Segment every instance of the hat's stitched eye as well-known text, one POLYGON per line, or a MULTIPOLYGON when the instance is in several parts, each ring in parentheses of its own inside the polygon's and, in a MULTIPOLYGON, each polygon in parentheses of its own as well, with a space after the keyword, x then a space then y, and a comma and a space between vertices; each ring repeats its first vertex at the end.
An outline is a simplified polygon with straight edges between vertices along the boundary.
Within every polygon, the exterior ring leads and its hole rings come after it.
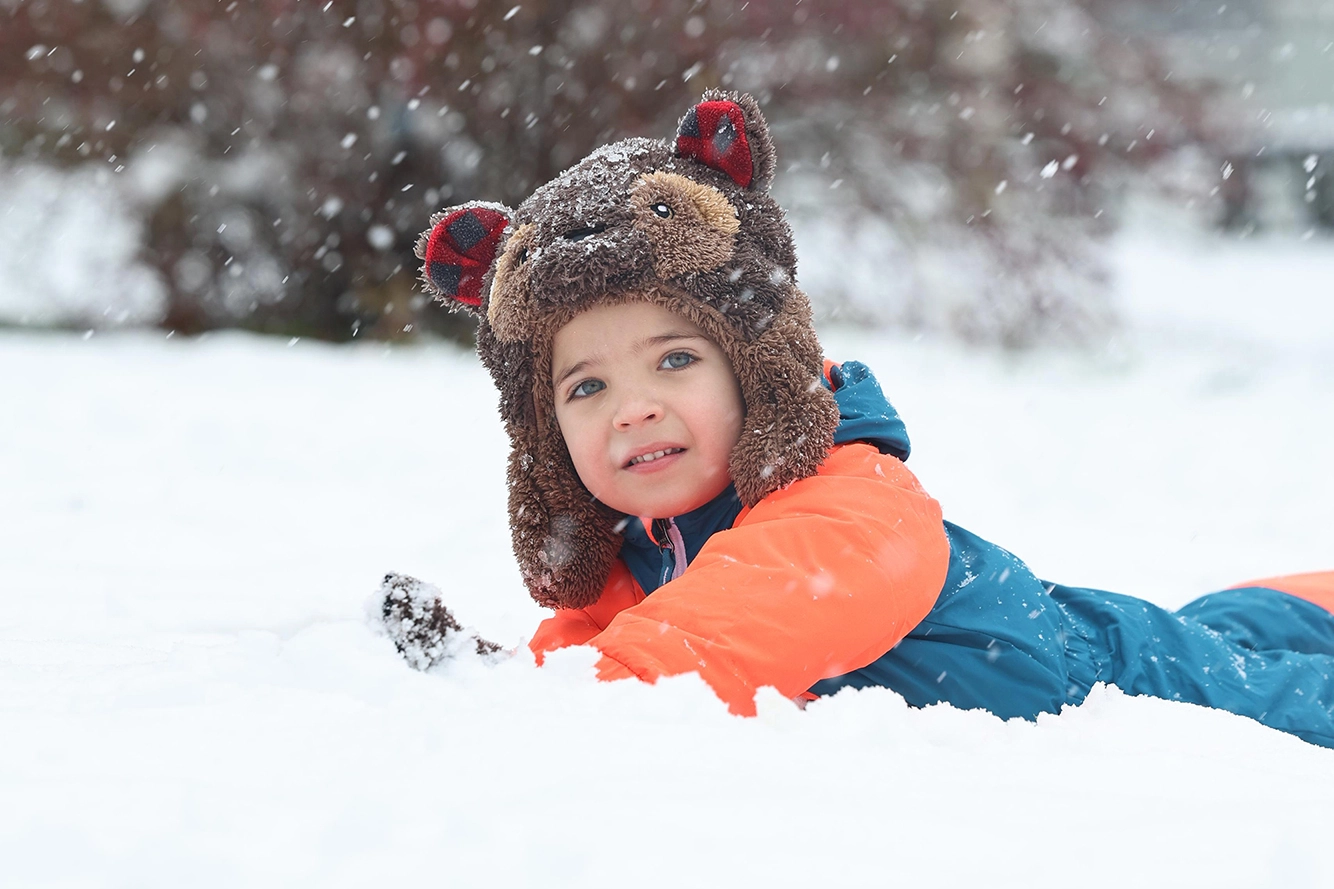
POLYGON ((592 226, 573 230, 565 232, 562 237, 567 240, 578 241, 601 233, 606 230, 607 224, 598 224, 592 226))
POLYGON ((652 205, 651 208, 656 215, 662 218, 670 218, 673 214, 671 207, 664 203, 659 202, 652 205))

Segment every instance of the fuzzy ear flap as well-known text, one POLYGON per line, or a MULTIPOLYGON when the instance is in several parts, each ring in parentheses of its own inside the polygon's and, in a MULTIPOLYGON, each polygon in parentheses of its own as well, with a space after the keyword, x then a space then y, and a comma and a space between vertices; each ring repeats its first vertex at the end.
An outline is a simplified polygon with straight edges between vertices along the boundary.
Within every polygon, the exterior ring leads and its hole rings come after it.
POLYGON ((776 167, 776 155, 769 129, 755 99, 750 94, 711 90, 705 92, 701 102, 690 109, 678 124, 675 147, 677 156, 693 159, 726 174, 739 186, 760 191, 769 189, 776 167))
POLYGON ((431 228, 420 236, 416 245, 416 256, 423 261, 421 278, 427 292, 452 308, 462 307, 479 314, 486 275, 493 265, 511 225, 514 213, 503 205, 486 202, 471 202, 449 208, 431 217, 431 228))

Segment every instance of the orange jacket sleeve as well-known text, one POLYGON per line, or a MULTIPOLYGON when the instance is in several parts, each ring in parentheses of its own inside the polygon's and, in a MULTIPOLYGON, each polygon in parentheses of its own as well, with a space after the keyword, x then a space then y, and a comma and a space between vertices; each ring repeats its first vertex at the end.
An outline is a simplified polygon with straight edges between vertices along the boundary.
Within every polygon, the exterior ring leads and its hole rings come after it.
POLYGON ((595 636, 608 626, 617 613, 644 600, 645 596, 623 561, 617 559, 598 602, 584 609, 558 609, 554 615, 541 623, 529 644, 540 665, 546 652, 569 646, 583 645, 592 642, 595 636))
POLYGON ((604 680, 636 676, 650 682, 661 676, 697 671, 736 714, 754 714, 754 690, 769 684, 791 698, 800 695, 817 681, 867 665, 894 646, 930 611, 944 582, 950 553, 940 509, 901 462, 862 443, 833 448, 819 474, 772 494, 741 515, 731 529, 714 534, 682 576, 631 605, 625 598, 605 627, 594 633, 598 620, 573 615, 549 619, 534 640, 534 649, 560 635, 572 644, 591 643, 603 653, 597 672, 604 680))

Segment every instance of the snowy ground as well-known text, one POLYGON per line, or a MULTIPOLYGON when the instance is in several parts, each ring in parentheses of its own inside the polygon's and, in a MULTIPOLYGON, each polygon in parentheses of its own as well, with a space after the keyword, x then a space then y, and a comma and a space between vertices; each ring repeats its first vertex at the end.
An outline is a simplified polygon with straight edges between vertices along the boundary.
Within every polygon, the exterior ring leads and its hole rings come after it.
MULTIPOLYGON (((1334 754, 1227 714, 1099 690, 1082 707, 1030 724, 938 707, 915 712, 885 690, 844 694, 801 711, 770 695, 756 720, 731 718, 693 676, 649 686, 593 682, 586 652, 560 654, 542 671, 522 656, 496 667, 461 660, 430 676, 411 672, 362 619, 363 604, 386 570, 407 572, 441 585, 458 615, 494 640, 517 646, 544 614, 525 597, 508 551, 502 484, 505 447, 489 380, 471 356, 447 346, 343 348, 224 335, 188 342, 147 333, 81 336, 9 332, 0 334, 0 870, 4 886, 447 886, 786 886, 790 885, 1295 887, 1334 885, 1334 754)), ((1334 567, 1334 244, 1170 246, 1130 239, 1118 259, 1132 328, 1100 356, 998 354, 905 337, 826 331, 828 354, 870 363, 904 416, 915 443, 911 465, 954 520, 1020 553, 1046 578, 1140 594, 1169 606, 1249 577, 1334 567)))

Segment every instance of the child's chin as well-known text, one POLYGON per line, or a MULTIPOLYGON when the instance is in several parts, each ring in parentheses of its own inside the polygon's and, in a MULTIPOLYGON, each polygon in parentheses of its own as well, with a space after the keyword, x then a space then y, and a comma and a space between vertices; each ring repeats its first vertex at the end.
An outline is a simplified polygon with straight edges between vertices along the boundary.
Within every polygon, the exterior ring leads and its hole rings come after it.
POLYGON ((698 495, 682 495, 678 497, 660 497, 630 501, 626 504, 634 507, 629 509, 618 507, 622 512, 640 517, 667 518, 684 514, 708 503, 715 495, 710 496, 698 495))

